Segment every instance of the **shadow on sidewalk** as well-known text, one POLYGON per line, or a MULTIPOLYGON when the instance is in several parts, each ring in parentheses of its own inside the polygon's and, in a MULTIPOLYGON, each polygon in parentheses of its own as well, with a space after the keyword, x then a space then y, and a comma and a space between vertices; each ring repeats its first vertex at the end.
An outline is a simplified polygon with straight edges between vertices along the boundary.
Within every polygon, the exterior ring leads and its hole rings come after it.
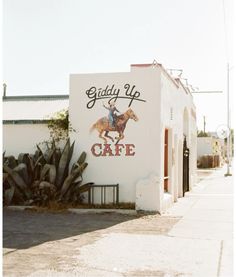
POLYGON ((110 213, 98 214, 84 214, 62 213, 38 213, 30 211, 21 211, 3 210, 3 248, 24 249, 44 243, 44 242, 58 240, 73 236, 106 228, 113 226, 117 224, 137 218, 137 216, 110 213))

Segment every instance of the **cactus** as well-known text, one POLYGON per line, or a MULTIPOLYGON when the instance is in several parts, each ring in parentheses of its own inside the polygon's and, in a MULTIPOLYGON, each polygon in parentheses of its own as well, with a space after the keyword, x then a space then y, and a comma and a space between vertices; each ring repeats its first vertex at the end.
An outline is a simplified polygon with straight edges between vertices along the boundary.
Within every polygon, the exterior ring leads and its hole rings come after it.
POLYGON ((68 139, 62 152, 56 146, 54 141, 52 142, 50 148, 47 144, 47 148, 44 152, 37 144, 37 149, 34 155, 25 153, 20 153, 17 160, 12 156, 6 157, 4 154, 3 173, 3 195, 4 205, 19 204, 25 204, 29 203, 39 205, 47 205, 50 199, 66 203, 78 203, 81 199, 80 195, 85 189, 88 190, 91 183, 82 185, 82 174, 88 164, 85 162, 86 156, 85 152, 82 153, 76 163, 72 165, 71 170, 69 174, 69 165, 74 149, 74 142, 70 146, 70 140, 68 139))

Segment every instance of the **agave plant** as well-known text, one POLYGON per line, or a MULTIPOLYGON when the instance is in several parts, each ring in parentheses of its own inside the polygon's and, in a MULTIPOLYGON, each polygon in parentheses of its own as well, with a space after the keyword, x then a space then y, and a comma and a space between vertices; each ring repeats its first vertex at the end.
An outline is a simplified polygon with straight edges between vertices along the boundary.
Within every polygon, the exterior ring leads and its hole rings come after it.
POLYGON ((47 205, 50 200, 53 200, 68 203, 77 203, 81 201, 81 194, 89 189, 92 183, 82 184, 83 179, 82 174, 88 164, 85 162, 86 158, 86 153, 84 152, 81 154, 77 162, 73 164, 70 173, 69 170, 69 166, 72 156, 74 148, 74 143, 70 144, 70 140, 68 139, 64 147, 63 151, 56 147, 55 141, 52 142, 50 148, 47 144, 47 148, 44 152, 38 144, 34 155, 27 154, 25 153, 19 154, 18 159, 13 156, 5 157, 5 152, 3 155, 3 195, 4 205, 17 204, 25 204, 47 205))

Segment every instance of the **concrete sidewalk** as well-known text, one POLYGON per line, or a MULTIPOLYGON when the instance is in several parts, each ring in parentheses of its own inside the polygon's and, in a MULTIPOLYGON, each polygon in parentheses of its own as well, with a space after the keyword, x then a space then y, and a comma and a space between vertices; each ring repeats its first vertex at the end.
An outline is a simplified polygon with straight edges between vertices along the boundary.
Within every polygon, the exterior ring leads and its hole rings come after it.
MULTIPOLYGON (((209 246, 204 254, 204 258, 209 262, 209 267, 203 270, 201 276, 209 276, 217 276, 228 277, 233 276, 233 181, 232 177, 223 177, 226 170, 224 167, 213 171, 213 173, 200 182, 197 186, 195 186, 192 192, 187 193, 185 198, 179 200, 166 214, 167 215, 183 216, 181 220, 173 227, 169 233, 169 236, 194 240, 196 244, 200 246, 202 243, 209 246)), ((192 254, 198 259, 198 252, 192 254)))
POLYGON ((112 214, 96 215, 66 215, 28 214, 24 212, 6 212, 6 218, 4 242, 6 246, 3 262, 5 277, 50 277, 141 277, 233 277, 233 186, 232 177, 224 177, 225 169, 215 170, 194 187, 193 191, 186 194, 186 197, 180 199, 163 215, 132 216, 112 214), (17 223, 25 221, 27 228, 17 223), (23 244, 31 239, 27 247, 23 244))
POLYGON ((173 276, 218 277, 233 277, 233 186, 232 177, 224 177, 225 169, 219 169, 217 170, 212 170, 212 174, 210 175, 194 187, 193 191, 188 193, 185 198, 180 199, 168 212, 160 217, 182 217, 167 234, 159 235, 148 235, 144 233, 140 235, 120 233, 116 234, 111 232, 92 245, 85 246, 81 251, 79 258, 86 264, 87 268, 93 267, 102 269, 109 273, 108 276, 173 276), (96 254, 90 259, 92 252, 96 254), (106 258, 104 261, 104 254, 106 258))

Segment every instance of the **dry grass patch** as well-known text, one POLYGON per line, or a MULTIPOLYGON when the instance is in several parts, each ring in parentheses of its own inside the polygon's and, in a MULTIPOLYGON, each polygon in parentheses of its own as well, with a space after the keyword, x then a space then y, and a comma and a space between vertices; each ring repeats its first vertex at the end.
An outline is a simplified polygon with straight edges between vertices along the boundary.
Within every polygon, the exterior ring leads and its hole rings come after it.
POLYGON ((111 204, 113 203, 107 204, 91 204, 93 205, 87 204, 75 204, 63 203, 59 203, 55 201, 50 201, 46 207, 40 206, 34 206, 26 208, 25 210, 28 210, 32 212, 57 212, 55 213, 62 212, 68 212, 68 209, 125 209, 134 210, 135 208, 135 203, 122 202, 117 205, 118 204, 111 204))

